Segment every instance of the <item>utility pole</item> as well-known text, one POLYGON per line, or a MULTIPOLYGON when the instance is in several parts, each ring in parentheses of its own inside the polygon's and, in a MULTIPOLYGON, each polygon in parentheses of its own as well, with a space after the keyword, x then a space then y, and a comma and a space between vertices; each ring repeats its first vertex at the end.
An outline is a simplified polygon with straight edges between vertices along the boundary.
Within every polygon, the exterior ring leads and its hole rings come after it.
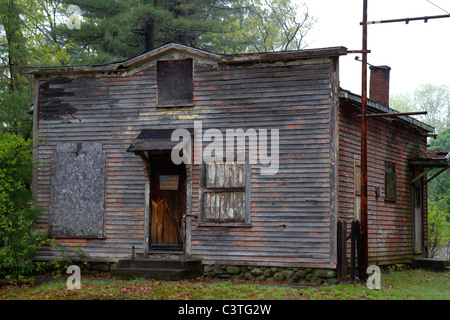
POLYGON ((363 20, 362 25, 363 29, 362 40, 362 71, 361 118, 361 222, 361 246, 362 258, 361 256, 363 274, 365 275, 368 266, 369 256, 368 250, 369 250, 368 240, 367 215, 367 0, 363 0, 363 20))
POLYGON ((368 209, 367 196, 367 124, 367 50, 367 20, 368 0, 363 0, 363 20, 362 25, 363 29, 362 40, 362 87, 361 110, 361 216, 360 226, 361 230, 361 244, 362 258, 361 256, 363 274, 366 275, 366 271, 368 266, 368 220, 367 213, 368 209))
MULTIPOLYGON (((449 18, 450 14, 433 16, 428 16, 387 20, 371 21, 367 21, 368 0, 363 0, 363 20, 360 24, 362 27, 362 51, 353 51, 355 52, 362 53, 362 83, 361 106, 361 219, 360 223, 361 237, 361 253, 362 268, 365 279, 367 274, 366 272, 368 265, 368 207, 367 194, 368 186, 367 143, 367 118, 371 116, 367 114, 367 67, 368 63, 367 58, 367 54, 371 51, 367 49, 367 26, 370 24, 377 24, 397 22, 404 22, 407 24, 411 21, 422 20, 426 23, 432 19, 449 18)), ((426 112, 418 112, 414 113, 392 113, 378 114, 375 116, 397 116, 413 114, 426 114, 426 112)))

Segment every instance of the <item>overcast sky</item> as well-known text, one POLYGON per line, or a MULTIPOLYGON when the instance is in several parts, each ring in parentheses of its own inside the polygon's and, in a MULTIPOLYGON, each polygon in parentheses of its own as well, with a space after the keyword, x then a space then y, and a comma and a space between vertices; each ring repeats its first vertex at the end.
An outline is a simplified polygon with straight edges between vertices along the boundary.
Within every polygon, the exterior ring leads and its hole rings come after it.
MULTIPOLYGON (((422 21, 413 21, 408 24, 402 22, 372 25, 368 25, 368 49, 373 50, 368 56, 368 63, 375 65, 387 65, 391 67, 391 93, 402 93, 411 92, 423 83, 444 84, 450 87, 450 18, 429 20, 427 24, 422 21)), ((363 0, 305 0, 310 12, 318 21, 306 40, 311 44, 307 48, 317 48, 339 46, 343 46, 351 50, 362 50, 362 28, 359 24, 362 20, 362 12, 363 0)), ((433 4, 426 0, 368 0, 368 20, 380 20, 448 14, 445 11, 450 12, 450 0, 430 0, 433 4), (441 7, 444 11, 435 6, 441 7)), ((341 87, 356 94, 361 94, 361 62, 355 61, 356 54, 350 54, 340 58, 340 75, 341 87)), ((300 3, 304 0, 292 0, 300 3)))

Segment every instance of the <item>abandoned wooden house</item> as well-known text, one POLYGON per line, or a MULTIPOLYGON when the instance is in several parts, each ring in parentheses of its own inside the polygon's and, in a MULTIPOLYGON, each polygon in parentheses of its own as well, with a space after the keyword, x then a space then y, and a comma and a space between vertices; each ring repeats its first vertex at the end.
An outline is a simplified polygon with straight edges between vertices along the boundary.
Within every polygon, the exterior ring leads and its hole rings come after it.
MULTIPOLYGON (((34 169, 34 195, 36 204, 44 209, 37 224, 71 253, 81 248, 83 260, 112 262, 148 256, 162 251, 176 253, 185 259, 196 257, 204 265, 336 269, 336 227, 339 219, 350 221, 358 218, 360 131, 360 96, 339 88, 339 56, 348 54, 346 48, 339 47, 259 54, 222 55, 174 43, 170 43, 124 62, 89 66, 42 68, 30 68, 24 71, 35 76, 34 118, 35 157, 38 162, 34 169), (172 138, 176 128, 191 136, 193 142, 179 152, 171 153, 181 140, 172 138), (228 132, 245 134, 244 160, 229 150, 236 150, 234 136, 228 137, 228 132), (216 162, 204 162, 199 152, 214 158, 216 162), (189 155, 194 160, 174 163, 173 156, 187 160, 189 155), (232 148, 224 150, 230 139, 232 148)), ((408 116, 370 118, 368 126, 369 210, 369 264, 410 263, 414 256, 425 254, 427 244, 426 193, 423 171, 427 164, 419 154, 426 151, 427 137, 435 129, 408 116)), ((371 94, 368 105, 370 113, 395 112, 388 108, 388 67, 373 68, 371 94)), ((58 248, 47 246, 38 251, 37 259, 48 260, 60 254, 58 248)), ((443 155, 435 166, 448 166, 449 159, 443 155)))

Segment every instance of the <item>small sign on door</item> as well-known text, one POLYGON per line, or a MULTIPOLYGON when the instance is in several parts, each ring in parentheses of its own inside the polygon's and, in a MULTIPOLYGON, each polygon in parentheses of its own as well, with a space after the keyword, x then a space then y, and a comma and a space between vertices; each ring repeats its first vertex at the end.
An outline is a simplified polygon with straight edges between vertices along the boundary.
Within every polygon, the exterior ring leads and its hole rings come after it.
POLYGON ((160 190, 178 190, 179 178, 179 176, 177 175, 161 175, 159 176, 160 182, 160 190))

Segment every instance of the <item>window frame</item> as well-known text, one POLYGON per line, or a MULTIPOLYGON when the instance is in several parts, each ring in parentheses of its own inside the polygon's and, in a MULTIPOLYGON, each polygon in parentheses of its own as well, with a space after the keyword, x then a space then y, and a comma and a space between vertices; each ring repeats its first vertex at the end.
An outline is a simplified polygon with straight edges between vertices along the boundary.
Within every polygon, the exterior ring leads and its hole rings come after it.
POLYGON ((396 163, 391 161, 385 161, 385 201, 395 202, 397 199, 397 182, 396 163))
POLYGON ((106 163, 107 155, 103 148, 103 144, 99 142, 58 142, 51 159, 51 165, 50 178, 52 182, 49 190, 48 227, 49 236, 60 239, 105 239, 106 207, 106 186, 107 168, 106 163), (80 197, 82 205, 78 208, 74 203, 80 204, 80 197), (89 191, 84 185, 89 183, 89 191), (85 179, 86 175, 90 178, 89 182, 85 179))
POLYGON ((156 64, 156 73, 157 95, 156 102, 157 107, 190 107, 194 106, 194 62, 192 58, 182 58, 184 59, 166 60, 158 60, 156 64), (173 99, 173 97, 182 92, 190 96, 183 99, 173 99), (180 76, 174 76, 174 73, 182 71, 185 72, 187 67, 188 68, 186 73, 182 74, 180 76), (182 81, 176 85, 176 86, 172 84, 174 78, 178 81, 180 77, 182 81), (186 86, 180 90, 180 83, 184 84, 186 86))
MULTIPOLYGON (((241 164, 235 162, 231 162, 235 165, 244 165, 244 177, 245 179, 243 187, 208 187, 206 182, 207 174, 207 163, 203 162, 201 165, 200 178, 199 226, 235 227, 251 227, 251 176, 251 167, 249 163, 241 164), (244 196, 245 206, 244 211, 242 214, 243 218, 242 220, 226 219, 222 220, 214 219, 205 219, 205 209, 206 197, 208 193, 220 193, 222 192, 244 192, 244 196)), ((228 163, 226 161, 222 164, 228 163)))

